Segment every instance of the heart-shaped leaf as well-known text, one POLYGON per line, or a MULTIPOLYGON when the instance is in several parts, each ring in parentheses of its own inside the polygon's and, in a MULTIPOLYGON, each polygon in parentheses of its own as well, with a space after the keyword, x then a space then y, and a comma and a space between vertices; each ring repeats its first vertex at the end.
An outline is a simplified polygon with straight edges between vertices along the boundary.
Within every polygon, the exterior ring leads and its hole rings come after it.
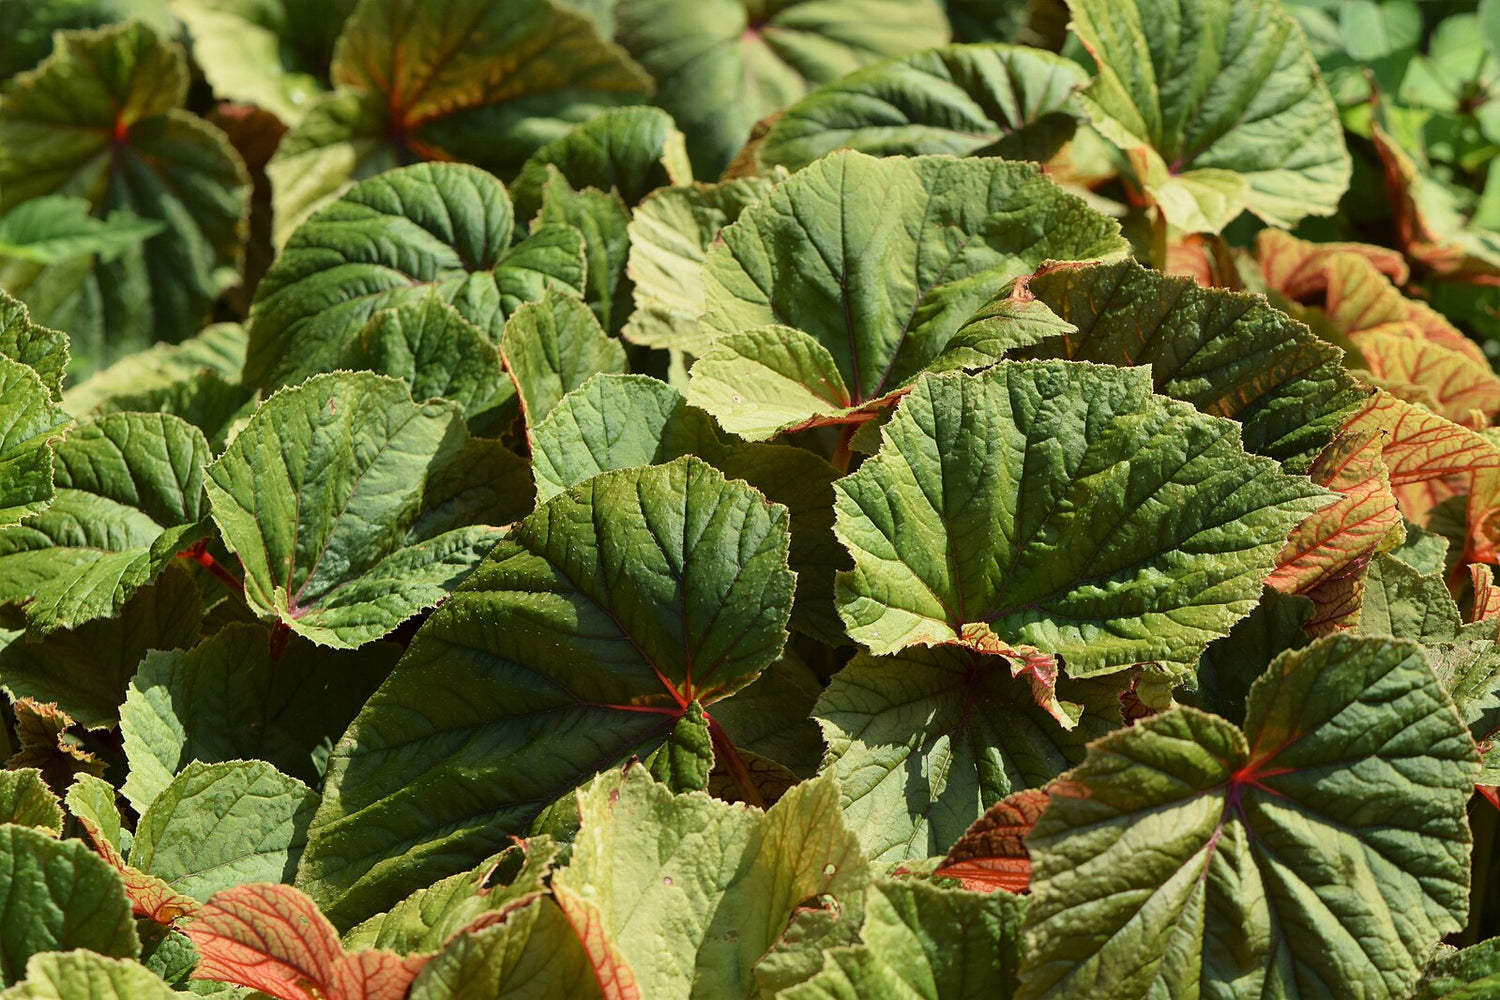
POLYGON ((1176 709, 1096 742, 1085 763, 1052 787, 1050 803, 1028 839, 1034 872, 1021 997, 1072 997, 1080 987, 1099 997, 1138 997, 1155 988, 1177 996, 1234 987, 1251 995, 1328 996, 1359 990, 1370 996, 1407 997, 1434 945, 1462 926, 1468 903, 1470 834, 1464 811, 1478 767, 1472 740, 1417 645, 1387 638, 1330 637, 1278 657, 1251 691, 1244 730, 1194 709, 1176 709))
POLYGON ((531 493, 521 460, 496 444, 468 440, 457 406, 444 402, 413 403, 404 383, 368 372, 319 375, 266 401, 219 459, 208 467, 208 493, 225 542, 246 567, 245 596, 252 609, 317 642, 350 649, 385 635, 406 619, 446 597, 498 538, 498 529, 530 508, 531 493))
POLYGON ((753 680, 781 651, 793 593, 787 511, 692 457, 664 465, 603 473, 547 501, 517 526, 420 630, 406 655, 345 734, 331 762, 324 800, 298 878, 337 923, 363 918, 438 877, 471 865, 520 833, 541 809, 598 769, 659 744, 694 700, 707 707, 753 680), (547 740, 535 740, 538 725, 546 726, 547 740))

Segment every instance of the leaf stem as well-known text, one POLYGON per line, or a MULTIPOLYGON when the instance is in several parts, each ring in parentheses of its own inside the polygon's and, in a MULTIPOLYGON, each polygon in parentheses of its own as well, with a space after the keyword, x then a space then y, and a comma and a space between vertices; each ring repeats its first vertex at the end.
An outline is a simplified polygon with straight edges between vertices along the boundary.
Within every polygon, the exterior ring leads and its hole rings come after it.
POLYGON ((177 557, 198 563, 227 587, 234 595, 244 601, 245 594, 243 582, 221 564, 216 561, 212 554, 207 551, 207 541, 200 541, 178 553, 177 557))
POLYGON ((707 724, 716 758, 723 761, 726 769, 740 790, 743 802, 764 809, 766 803, 754 783, 747 766, 723 728, 710 714, 705 711, 704 717, 707 724))
POLYGON ((851 443, 861 424, 851 423, 843 426, 831 459, 831 464, 842 474, 847 473, 852 459, 851 443))
POLYGON ((270 657, 274 663, 279 661, 292 632, 285 622, 277 621, 272 627, 268 641, 268 650, 270 657))
POLYGON ((1168 266, 1168 226, 1164 212, 1159 205, 1153 205, 1149 210, 1151 218, 1151 266, 1160 271, 1166 271, 1168 266))

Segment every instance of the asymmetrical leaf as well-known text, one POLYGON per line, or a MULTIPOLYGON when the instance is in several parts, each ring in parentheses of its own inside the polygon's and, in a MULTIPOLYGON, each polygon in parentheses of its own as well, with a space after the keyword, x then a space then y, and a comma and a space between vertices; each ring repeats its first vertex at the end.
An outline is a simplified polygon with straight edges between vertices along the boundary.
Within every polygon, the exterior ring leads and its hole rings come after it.
POLYGON ((1047 805, 1048 795, 1044 789, 1030 789, 1014 793, 994 804, 957 840, 935 874, 958 879, 967 890, 989 892, 1000 890, 1018 894, 1028 889, 1031 872, 1030 858, 1024 839, 1031 831, 1047 805))
POLYGON ((253 884, 216 892, 183 929, 199 950, 200 962, 192 977, 196 980, 214 980, 250 987, 280 1000, 402 1000, 427 956, 404 959, 387 951, 345 952, 333 927, 308 897, 289 885, 253 884))
POLYGON ((128 863, 124 856, 121 818, 117 807, 115 788, 99 777, 85 774, 77 777, 66 793, 68 808, 102 859, 119 873, 134 914, 165 926, 195 911, 199 904, 197 900, 176 890, 162 879, 144 872, 128 863))
POLYGON ((0 215, 40 195, 59 194, 86 198, 98 218, 122 210, 161 228, 154 236, 117 254, 56 265, 15 262, 0 268, 0 282, 27 301, 41 321, 69 331, 74 355, 97 367, 160 339, 177 341, 197 331, 218 294, 236 279, 250 188, 244 166, 219 130, 181 109, 189 86, 185 55, 141 21, 65 35, 52 55, 34 71, 15 77, 0 96, 0 215))
POLYGON ((787 506, 793 531, 789 565, 799 575, 792 626, 836 645, 844 641, 843 628, 832 601, 834 573, 849 565, 847 555, 833 535, 833 482, 838 474, 829 463, 807 450, 778 445, 725 442, 708 415, 688 405, 682 394, 665 383, 643 376, 599 375, 562 399, 550 414, 532 429, 533 468, 539 499, 544 500, 603 471, 670 462, 685 455, 697 455, 730 477, 745 479, 774 502, 787 506))
POLYGON ((0 823, 9 823, 40 830, 56 836, 61 835, 63 818, 60 803, 44 781, 40 770, 28 768, 0 771, 0 823))
POLYGON ((65 788, 77 775, 86 774, 97 776, 104 772, 106 765, 84 746, 80 734, 72 730, 75 721, 54 703, 43 703, 24 697, 15 700, 11 706, 15 719, 14 739, 19 749, 3 763, 7 769, 39 769, 50 788, 65 788))
POLYGON ((1100 685, 1064 682, 1059 688, 1062 706, 1044 707, 1024 679, 1014 679, 1006 662, 960 648, 909 648, 890 658, 858 654, 838 673, 813 709, 829 748, 823 768, 838 778, 845 816, 874 862, 916 861, 940 854, 979 818, 989 804, 1017 790, 1043 785, 1083 758, 1085 744, 1120 725, 1117 693, 1100 685))
POLYGON ((1304 327, 1255 296, 1197 287, 1189 280, 1152 271, 1129 262, 1045 269, 980 314, 971 326, 996 324, 985 317, 993 311, 1007 324, 1016 304, 1035 299, 1077 330, 1047 340, 1022 356, 1063 358, 1124 366, 1150 365, 1156 391, 1191 403, 1203 412, 1239 421, 1247 450, 1301 466, 1316 457, 1367 394, 1342 367, 1338 350, 1316 338, 1304 327))
POLYGON ((501 375, 499 352, 480 330, 433 291, 424 298, 377 311, 344 346, 333 367, 340 369, 369 370, 405 381, 413 400, 444 398, 459 404, 467 420, 511 398, 512 392, 501 375))
POLYGON ((1407 255, 1438 275, 1449 279, 1487 284, 1500 282, 1500 238, 1493 232, 1471 224, 1451 193, 1433 178, 1426 176, 1413 156, 1377 122, 1372 127, 1372 138, 1383 165, 1387 192, 1392 202, 1397 239, 1407 255))
POLYGON ((634 206, 658 188, 691 184, 693 175, 686 157, 683 134, 677 130, 671 116, 657 108, 633 107, 604 110, 536 151, 527 160, 511 188, 518 217, 524 221, 531 220, 542 207, 544 190, 551 166, 572 190, 594 189, 617 193, 627 206, 634 206))
POLYGON ((607 106, 637 103, 650 89, 651 79, 618 48, 599 35, 587 16, 553 0, 509 0, 502 6, 483 0, 365 0, 348 18, 334 50, 330 75, 339 90, 313 104, 302 121, 289 134, 266 170, 275 189, 276 243, 281 244, 301 221, 349 184, 416 159, 465 161, 509 178, 536 149, 607 106))
POLYGON ((182 20, 191 36, 195 60, 218 98, 253 104, 270 111, 287 124, 296 124, 308 106, 325 88, 318 78, 331 55, 339 31, 355 0, 172 0, 173 13, 182 20))
POLYGON ((1004 363, 974 377, 954 374, 922 378, 882 430, 881 451, 838 485, 836 532, 854 557, 855 568, 837 579, 837 599, 851 636, 878 655, 920 644, 953 643, 1023 661, 1060 659, 1074 678, 1103 673, 1148 660, 1176 673, 1190 670, 1205 646, 1251 610, 1292 526, 1328 501, 1321 488, 1281 473, 1275 462, 1242 451, 1237 425, 1152 393, 1146 371, 1056 361, 1004 363))
POLYGON ((58 840, 45 833, 10 824, 0 825, 0 951, 0 984, 13 985, 25 975, 28 962, 36 953, 85 949, 110 957, 133 958, 140 952, 129 905, 119 879, 111 868, 77 840, 58 840))
POLYGON ((460 932, 468 934, 490 924, 510 921, 517 909, 544 893, 551 867, 558 854, 558 845, 545 837, 537 835, 483 861, 471 871, 440 880, 432 886, 421 889, 389 910, 356 926, 343 936, 344 947, 355 950, 382 949, 404 954, 437 952, 460 932))
POLYGON ((191 650, 156 651, 143 658, 119 709, 120 728, 129 770, 120 791, 141 814, 181 770, 194 760, 207 764, 244 760, 265 760, 285 774, 315 787, 320 783, 332 745, 393 665, 401 649, 393 644, 367 645, 356 655, 322 649, 299 637, 290 640, 273 661, 265 627, 239 623, 231 624, 191 650))
POLYGON ((23 603, 27 622, 38 631, 71 628, 95 618, 116 616, 139 589, 155 580, 174 556, 206 533, 203 470, 210 456, 202 432, 178 418, 162 414, 121 413, 108 415, 75 428, 56 448, 54 478, 57 498, 47 510, 0 534, 0 603, 23 603))
POLYGON ((988 159, 933 157, 880 159, 842 151, 798 173, 741 214, 708 253, 704 325, 718 335, 692 370, 688 399, 713 414, 726 429, 752 439, 767 438, 784 429, 828 423, 861 423, 892 400, 945 351, 960 326, 1013 279, 1032 272, 1046 260, 1085 260, 1115 255, 1123 249, 1116 223, 1052 184, 1032 166, 988 159))
POLYGON ((874 882, 866 892, 864 924, 860 932, 861 944, 825 950, 823 970, 807 982, 777 994, 779 1000, 849 1000, 862 997, 932 997, 947 1000, 1008 1000, 1014 993, 1021 960, 1021 925, 1025 910, 1023 899, 1003 893, 986 896, 940 888, 922 882, 874 882))
POLYGON ((1319 634, 1354 623, 1363 601, 1365 569, 1373 557, 1396 546, 1404 537, 1403 523, 1381 454, 1383 441, 1375 432, 1339 434, 1323 451, 1308 472, 1313 482, 1341 494, 1338 500, 1307 518, 1294 529, 1265 582, 1283 593, 1309 597, 1319 610, 1306 627, 1319 634))
POLYGON ((550 897, 542 897, 511 913, 504 923, 458 937, 426 965, 411 986, 410 1000, 477 1000, 482 997, 502 997, 513 1000, 603 1000, 594 969, 566 917, 550 897))
POLYGON ((633 213, 628 229, 630 245, 627 273, 632 281, 635 309, 621 332, 626 340, 647 346, 682 349, 700 355, 712 339, 712 332, 701 330, 699 318, 705 310, 704 267, 710 246, 722 228, 734 222, 745 208, 763 199, 783 176, 774 170, 769 176, 742 178, 722 183, 660 189, 650 194, 633 213))
POLYGON ((822 86, 784 109, 771 125, 755 152, 759 163, 798 169, 842 147, 881 156, 936 154, 995 156, 1015 160, 1047 161, 1072 135, 1077 115, 1073 94, 1089 77, 1076 62, 1043 50, 1000 44, 949 46, 920 52, 867 67, 822 86))
POLYGON ((55 703, 81 724, 90 728, 112 728, 119 720, 120 707, 133 674, 149 650, 190 646, 197 640, 203 615, 201 594, 188 571, 169 565, 155 582, 137 591, 122 607, 118 617, 95 619, 78 626, 37 635, 22 634, 0 649, 0 684, 10 695, 55 703))
MULTIPOLYGON (((404 383, 369 373, 335 373, 315 377, 266 401, 208 472, 208 491, 224 540, 246 567, 246 600, 258 612, 321 644, 351 649, 387 634, 408 617, 438 602, 457 585, 496 540, 498 528, 529 507, 529 490, 505 485, 524 475, 513 456, 485 474, 501 485, 498 498, 452 524, 447 466, 472 460, 458 407, 444 402, 413 403, 404 383)), ((497 448, 491 462, 510 454, 497 448)))
POLYGON ((136 961, 106 957, 92 951, 79 949, 65 952, 46 952, 33 955, 25 966, 25 981, 0 993, 0 1000, 177 1000, 180 996, 156 975, 136 961))
POLYGON ((949 31, 940 6, 930 0, 785 0, 771 4, 739 0, 618 0, 614 6, 616 37, 658 82, 657 100, 688 135, 688 150, 700 176, 719 177, 760 119, 807 93, 811 88, 883 58, 949 42, 949 31))
POLYGON ((507 324, 500 345, 506 369, 514 381, 528 429, 535 429, 568 393, 586 382, 598 372, 623 373, 626 369, 626 352, 620 342, 606 336, 591 312, 581 301, 550 292, 541 301, 521 306, 507 324))
POLYGON ((53 444, 70 421, 67 414, 55 402, 35 370, 0 353, 0 533, 18 524, 25 518, 45 510, 54 498, 53 479, 53 444))
POLYGON ((1100 997, 1137 997, 1154 988, 1175 995, 1233 989, 1253 995, 1317 996, 1358 991, 1377 997, 1407 997, 1436 941, 1461 926, 1467 909, 1469 831, 1464 812, 1476 766, 1471 739, 1415 643, 1335 635, 1279 657, 1252 690, 1244 732, 1215 717, 1179 708, 1096 742, 1084 764, 1052 788, 1050 804, 1028 839, 1034 869, 1021 997, 1068 996, 1081 987, 1100 997))
POLYGON ((248 882, 289 880, 306 843, 306 832, 319 796, 301 782, 278 773, 273 766, 261 761, 237 761, 213 764, 190 763, 148 806, 135 832, 129 859, 132 865, 167 882, 174 889, 202 901, 218 890, 248 882))
POLYGON ((1184 187, 1235 180, 1231 202, 1216 213, 1214 232, 1247 208, 1272 225, 1290 228, 1306 215, 1332 215, 1349 182, 1351 166, 1336 108, 1310 54, 1302 30, 1278 5, 1260 0, 1215 0, 1184 5, 1166 0, 1078 0, 1070 6, 1074 29, 1099 66, 1099 75, 1083 93, 1083 102, 1096 128, 1112 142, 1151 164, 1143 171, 1149 192, 1155 173, 1168 188, 1154 192, 1169 221, 1182 227, 1187 219, 1175 209, 1184 187))
POLYGON ((570 228, 541 226, 512 247, 514 213, 503 187, 491 176, 476 168, 454 164, 418 164, 363 182, 301 225, 258 287, 251 314, 251 333, 245 365, 245 382, 267 388, 295 383, 333 366, 349 337, 378 311, 438 294, 496 345, 506 319, 521 303, 540 298, 549 287, 580 292, 584 276, 583 247, 579 234, 570 228))
POLYGON ((367 704, 335 749, 321 807, 298 878, 337 924, 363 918, 438 877, 467 867, 502 845, 508 834, 521 832, 542 808, 597 770, 659 743, 694 700, 706 707, 746 685, 780 653, 795 580, 787 568, 788 514, 742 483, 729 481, 697 459, 684 458, 667 465, 603 473, 545 502, 502 540, 469 579, 430 617, 391 676, 367 704))
POLYGON ((799 785, 766 812, 719 802, 698 792, 677 796, 635 766, 625 772, 604 774, 578 793, 582 825, 570 865, 553 875, 553 892, 597 969, 605 965, 604 947, 641 997, 746 996, 753 990, 752 966, 781 935, 795 910, 806 900, 832 896, 846 914, 857 913, 856 901, 869 875, 854 834, 839 820, 837 788, 826 776, 799 785), (664 950, 664 936, 685 925, 704 928, 698 939, 664 950))

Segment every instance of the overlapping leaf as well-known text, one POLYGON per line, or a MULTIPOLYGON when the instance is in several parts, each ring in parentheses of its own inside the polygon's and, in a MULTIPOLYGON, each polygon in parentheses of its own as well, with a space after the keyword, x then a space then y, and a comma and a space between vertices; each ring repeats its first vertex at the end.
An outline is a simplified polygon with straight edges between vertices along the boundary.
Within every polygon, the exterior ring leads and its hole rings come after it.
POLYGON ((67 792, 68 808, 101 858, 118 872, 135 915, 144 917, 160 925, 168 925, 197 909, 198 901, 174 888, 162 879, 144 872, 127 862, 123 846, 122 826, 113 786, 95 775, 79 775, 67 792))
POLYGON ((285 140, 267 169, 275 191, 277 244, 282 243, 302 220, 349 184, 415 159, 463 161, 509 178, 538 147, 605 107, 638 102, 650 89, 651 79, 618 48, 603 38, 585 15, 551 0, 509 0, 502 6, 483 0, 365 0, 347 20, 333 54, 331 76, 339 89, 316 102, 285 140))
POLYGON ((1389 639, 1334 636, 1278 658, 1252 690, 1244 731, 1196 710, 1179 708, 1097 742, 1085 763, 1052 788, 1050 804, 1028 839, 1034 869, 1020 997, 1073 996, 1080 987, 1099 997, 1136 997, 1157 988, 1173 995, 1234 989, 1256 995, 1321 996, 1357 990, 1378 997, 1407 997, 1436 941, 1461 926, 1467 908, 1470 835, 1464 812, 1477 766, 1472 741, 1417 645, 1389 639))
POLYGON ((568 395, 532 430, 533 472, 542 501, 603 471, 669 462, 685 455, 697 455, 730 477, 745 479, 773 501, 787 506, 793 530, 789 564, 799 574, 792 626, 835 644, 843 642, 843 629, 832 604, 833 574, 849 562, 833 533, 833 481, 838 475, 830 464, 809 451, 779 445, 726 442, 706 414, 688 405, 682 394, 663 382, 645 377, 600 375, 568 395))
POLYGON ((833 80, 869 63, 917 49, 947 43, 950 33, 941 9, 933 0, 786 0, 771 4, 741 0, 620 0, 614 6, 616 37, 657 81, 657 99, 688 135, 688 149, 700 177, 719 177, 758 121, 805 94, 813 86, 833 80))
POLYGON ((830 423, 858 423, 873 417, 944 353, 961 325, 1011 281, 1049 260, 1086 260, 1116 255, 1122 248, 1117 225, 1043 177, 1033 166, 996 160, 937 157, 879 159, 841 151, 798 173, 741 214, 708 253, 704 324, 716 337, 692 370, 688 399, 715 415, 722 427, 752 439, 768 438, 781 430, 830 423))
POLYGON ((1062 683, 1058 694, 1070 716, 1067 728, 1035 697, 1025 679, 1014 679, 1006 662, 960 648, 908 649, 888 658, 859 654, 836 675, 813 709, 829 747, 824 769, 838 778, 845 815, 872 860, 891 863, 925 859, 943 853, 996 801, 1015 791, 1043 785, 1083 758, 1085 744, 1121 724, 1116 692, 1095 683, 1062 683))
POLYGON ((246 566, 245 597, 254 610, 317 642, 349 649, 384 636, 411 615, 438 602, 465 576, 498 538, 498 529, 529 509, 530 492, 520 460, 496 444, 468 441, 457 406, 440 402, 414 403, 402 382, 369 373, 335 373, 316 377, 265 402, 208 472, 208 490, 224 540, 246 566))
POLYGON ((0 533, 0 602, 23 604, 28 624, 41 631, 73 627, 92 619, 117 616, 131 596, 158 576, 173 556, 206 533, 203 471, 210 454, 202 432, 176 417, 162 414, 118 413, 78 426, 56 449, 54 477, 57 497, 51 507, 0 533))
POLYGON ((991 806, 955 843, 935 874, 958 879, 967 890, 990 892, 998 890, 1014 893, 1024 892, 1029 885, 1031 871, 1030 858, 1024 841, 1047 806, 1048 794, 1044 789, 1029 789, 1012 794, 991 806))
POLYGON ((180 996, 150 970, 134 960, 111 958, 82 948, 65 952, 46 952, 33 955, 25 966, 25 981, 0 993, 0 1000, 153 1000, 177 1000, 180 996))
POLYGON ((320 783, 332 745, 390 669, 400 651, 394 644, 366 645, 357 655, 328 651, 299 638, 289 640, 276 660, 271 659, 267 630, 260 625, 233 623, 191 650, 158 651, 144 656, 119 709, 120 728, 129 770, 120 791, 141 814, 188 762, 218 763, 239 760, 263 760, 314 787, 320 783))
POLYGON ((583 246, 579 233, 570 227, 541 226, 512 247, 514 219, 510 199, 496 179, 476 168, 451 164, 419 164, 361 183, 300 227, 260 284, 253 306, 244 377, 249 384, 269 387, 290 384, 331 367, 350 336, 379 310, 425 299, 434 290, 497 345, 506 318, 522 303, 540 298, 549 287, 581 291, 584 277, 583 246))
POLYGON ((1332 215, 1349 182, 1351 167, 1335 105, 1319 75, 1300 27, 1276 5, 1255 0, 1218 0, 1184 5, 1166 0, 1079 0, 1070 5, 1075 30, 1098 64, 1099 75, 1082 96, 1093 123, 1106 138, 1130 152, 1139 178, 1170 223, 1187 230, 1217 232, 1247 208, 1269 223, 1289 228, 1306 215, 1332 215))
POLYGON ((869 869, 853 832, 839 820, 837 786, 825 776, 798 786, 765 812, 722 803, 698 792, 675 796, 635 766, 623 773, 604 774, 578 794, 582 826, 570 865, 553 875, 553 891, 609 995, 670 998, 749 995, 753 989, 752 966, 784 932, 795 911, 808 900, 832 900, 846 917, 854 918, 869 869), (607 982, 632 983, 634 993, 611 993, 607 982), (702 928, 688 938, 676 928, 702 928))
POLYGON ((570 391, 582 385, 598 372, 622 373, 627 369, 624 347, 616 340, 607 337, 588 308, 577 300, 550 292, 542 301, 520 307, 505 329, 501 344, 505 366, 515 384, 528 429, 534 430, 570 391))
POLYGON ((787 568, 788 516, 743 483, 731 482, 696 458, 603 474, 548 500, 514 529, 421 629, 408 652, 340 741, 298 880, 337 922, 351 922, 384 908, 434 878, 472 865, 524 829, 539 811, 596 770, 660 742, 694 700, 708 707, 749 682, 777 656, 785 640, 795 578, 787 568))
POLYGON ((847 147, 875 155, 953 154, 1002 157, 1006 159, 1045 161, 1072 135, 1077 114, 1072 93, 1089 80, 1079 64, 1049 52, 1019 46, 988 44, 951 46, 919 52, 862 69, 824 85, 780 112, 755 151, 758 163, 798 169, 835 150, 847 147))
POLYGON ((0 824, 0 855, 6 862, 0 869, 0 971, 0 983, 10 986, 26 975, 27 964, 37 953, 87 949, 109 957, 134 958, 140 950, 131 916, 131 910, 119 878, 111 868, 76 840, 59 841, 47 834, 16 825, 0 824))
POLYGON ((837 599, 851 636, 879 655, 919 644, 953 643, 1034 665, 1059 658, 1074 678, 1108 672, 1147 660, 1175 672, 1189 671, 1206 645, 1251 610, 1292 526, 1327 502, 1321 488, 1282 473, 1275 462, 1243 452, 1237 425, 1151 393, 1147 371, 1057 361, 1004 363, 974 377, 954 374, 922 378, 883 429, 880 452, 838 485, 836 532, 854 556, 855 569, 838 577, 837 599))
POLYGON ((550 897, 540 898, 508 915, 504 923, 458 937, 426 965, 411 986, 410 1000, 460 1000, 470 997, 504 997, 508 1000, 603 1000, 600 983, 579 939, 559 907, 550 897))
POLYGON ((63 820, 60 803, 43 780, 41 771, 32 768, 0 770, 0 823, 10 823, 46 831, 56 836, 61 834, 63 820))
POLYGON ((40 67, 11 81, 0 98, 0 214, 32 198, 55 193, 87 198, 97 216, 121 210, 162 226, 160 233, 110 259, 83 257, 51 266, 19 262, 0 268, 0 282, 28 301, 42 321, 70 331, 73 353, 96 367, 159 339, 179 340, 198 331, 219 293, 234 280, 241 253, 250 185, 243 164, 218 129, 181 109, 189 86, 185 55, 140 20, 123 25, 64 35, 60 47, 40 67))
POLYGON ((1040 302, 1075 329, 1046 340, 1022 356, 1063 358, 1125 366, 1150 365, 1157 392, 1190 402, 1204 412, 1240 421, 1246 449, 1304 467, 1324 448, 1366 395, 1342 367, 1338 350, 1314 337, 1301 325, 1254 296, 1199 288, 1185 278, 1160 274, 1130 262, 1085 267, 1048 268, 984 310, 960 335, 973 338, 977 328, 998 340, 1017 339, 1005 332, 1018 305, 1040 302))
POLYGON ((53 500, 53 445, 69 422, 67 414, 57 405, 36 370, 0 353, 0 531, 13 527, 27 517, 45 510, 53 500))
POLYGON ((67 335, 33 322, 26 305, 0 289, 0 354, 31 367, 47 387, 53 399, 61 398, 63 378, 70 361, 67 335))

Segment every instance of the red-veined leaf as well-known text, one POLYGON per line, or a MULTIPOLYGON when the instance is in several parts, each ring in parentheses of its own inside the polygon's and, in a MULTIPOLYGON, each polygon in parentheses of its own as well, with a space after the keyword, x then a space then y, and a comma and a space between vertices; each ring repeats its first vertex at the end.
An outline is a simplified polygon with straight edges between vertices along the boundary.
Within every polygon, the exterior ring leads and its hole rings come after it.
POLYGON ((1500 620, 1500 587, 1496 586, 1493 571, 1489 566, 1475 563, 1469 565, 1474 594, 1472 621, 1500 620))
POLYGON ((1044 789, 1030 789, 1015 793, 999 801, 982 815, 955 844, 935 874, 959 879, 967 890, 985 892, 1002 890, 1013 893, 1024 892, 1028 888, 1031 870, 1030 858, 1024 840, 1046 807, 1049 797, 1044 789))

